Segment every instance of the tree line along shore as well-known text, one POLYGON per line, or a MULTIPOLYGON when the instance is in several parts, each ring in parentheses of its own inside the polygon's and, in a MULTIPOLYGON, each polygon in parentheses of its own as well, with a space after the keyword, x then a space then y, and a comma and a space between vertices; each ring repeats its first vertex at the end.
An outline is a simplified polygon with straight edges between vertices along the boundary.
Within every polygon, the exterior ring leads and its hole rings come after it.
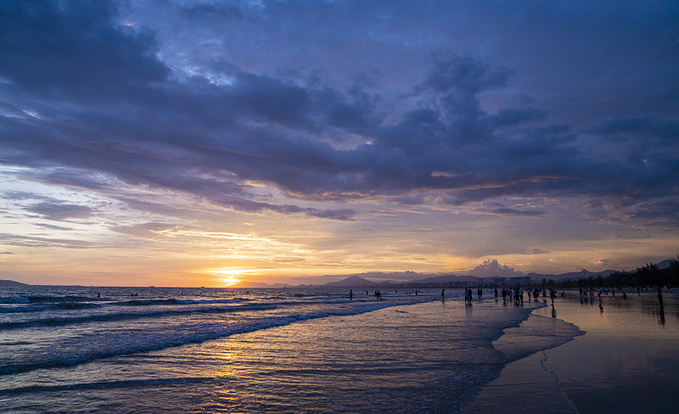
POLYGON ((601 287, 616 288, 620 289, 625 287, 642 288, 648 287, 653 288, 666 288, 670 289, 679 287, 679 259, 672 259, 668 267, 660 268, 654 264, 648 264, 631 272, 625 271, 612 272, 609 276, 600 276, 583 278, 575 280, 567 280, 556 282, 550 280, 546 282, 546 286, 562 288, 584 288, 601 287))

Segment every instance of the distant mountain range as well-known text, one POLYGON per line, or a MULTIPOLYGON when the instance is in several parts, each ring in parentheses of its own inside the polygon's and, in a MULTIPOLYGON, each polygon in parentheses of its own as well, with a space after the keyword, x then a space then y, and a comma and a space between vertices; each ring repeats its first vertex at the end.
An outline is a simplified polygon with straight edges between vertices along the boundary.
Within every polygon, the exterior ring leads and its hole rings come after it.
MULTIPOLYGON (((463 286, 468 285, 473 286, 487 283, 492 284, 507 284, 518 283, 522 284, 533 283, 540 283, 551 280, 557 282, 600 276, 605 277, 617 271, 615 270, 606 270, 594 273, 584 269, 578 272, 572 272, 560 274, 546 274, 530 273, 523 276, 503 277, 504 276, 481 277, 469 275, 442 275, 429 277, 402 282, 387 280, 377 282, 369 280, 363 277, 375 276, 375 272, 357 275, 352 275, 342 280, 325 284, 322 287, 339 288, 403 287, 401 288, 463 286)), ((655 264, 658 268, 663 269, 671 265, 670 259, 655 264)), ((390 274, 379 273, 378 275, 383 277, 390 274)), ((394 275, 402 276, 403 272, 394 275)), ((414 277, 418 273, 411 272, 414 277)))
MULTIPOLYGON (((325 284, 324 287, 336 288, 351 287, 361 288, 365 287, 367 288, 372 287, 385 286, 382 282, 379 283, 368 280, 358 276, 350 276, 345 279, 338 281, 325 284)), ((388 282, 387 285, 393 284, 393 282, 388 282)))
MULTIPOLYGON (((323 287, 336 288, 400 288, 431 287, 443 287, 481 284, 493 278, 482 278, 474 276, 443 275, 403 282, 396 282, 389 280, 376 282, 365 279, 359 276, 351 276, 339 281, 329 283, 322 285, 323 287)), ((504 279, 515 279, 513 278, 501 278, 504 279)))
MULTIPOLYGON (((389 273, 377 272, 372 272, 350 275, 341 280, 320 285, 308 285, 270 284, 259 282, 241 283, 232 287, 247 288, 280 288, 303 287, 354 288, 388 288, 392 287, 399 288, 464 286, 468 285, 473 286, 487 283, 500 284, 516 284, 539 283, 551 280, 557 282, 591 277, 595 278, 599 276, 606 277, 617 270, 606 270, 599 272, 591 272, 585 269, 578 272, 572 272, 560 274, 546 274, 530 273, 523 276, 505 277, 500 276, 486 277, 481 277, 469 275, 457 275, 453 274, 429 276, 410 271, 389 273), (407 277, 412 279, 400 282, 387 279, 388 277, 403 279, 407 277), (376 278, 380 281, 370 280, 366 278, 376 278), (421 279, 417 276, 426 276, 421 279)), ((25 286, 30 286, 21 282, 0 279, 0 287, 25 286)), ((672 260, 668 259, 656 264, 658 268, 663 269, 671 266, 672 260)))
POLYGON ((27 284, 10 280, 6 280, 0 279, 0 287, 4 287, 21 286, 28 286, 27 284))

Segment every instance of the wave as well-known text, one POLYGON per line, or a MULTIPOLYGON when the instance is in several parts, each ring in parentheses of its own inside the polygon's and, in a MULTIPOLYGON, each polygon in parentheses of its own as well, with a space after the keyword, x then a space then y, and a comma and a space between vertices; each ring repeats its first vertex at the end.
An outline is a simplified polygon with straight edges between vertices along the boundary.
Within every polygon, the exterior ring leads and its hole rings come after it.
POLYGON ((27 313, 42 312, 55 309, 66 310, 94 309, 101 308, 102 305, 91 303, 77 303, 61 302, 63 303, 49 304, 45 304, 22 306, 0 307, 0 314, 5 313, 27 313))
MULTIPOLYGON (((11 322, 0 322, 0 331, 26 328, 62 326, 95 322, 115 322, 135 319, 154 318, 175 315, 185 315, 194 313, 211 314, 231 313, 245 311, 272 310, 285 306, 308 305, 306 302, 291 301, 274 304, 246 304, 223 307, 197 307, 156 309, 146 312, 118 312, 83 316, 63 317, 52 316, 43 318, 11 322)), ((206 304, 236 304, 243 301, 239 299, 219 300, 191 300, 164 299, 160 300, 135 300, 115 303, 112 305, 119 306, 142 307, 152 305, 183 305, 206 304)), ((56 304, 17 309, 2 309, 0 312, 40 312, 53 309, 70 310, 98 308, 102 305, 82 303, 62 303, 56 304)), ((386 307, 409 303, 390 303, 386 301, 364 300, 341 300, 331 302, 317 303, 313 305, 326 304, 339 305, 353 303, 359 303, 365 305, 359 309, 360 313, 379 309, 386 307)), ((338 312, 331 313, 334 315, 347 314, 338 312)))
POLYGON ((27 296, 29 303, 69 303, 86 302, 90 302, 94 301, 101 300, 101 298, 86 297, 80 296, 27 296))
POLYGON ((275 305, 243 305, 237 306, 213 308, 168 309, 149 312, 129 313, 118 313, 100 314, 77 317, 55 317, 13 322, 6 322, 0 323, 0 331, 5 330, 41 327, 61 326, 94 322, 102 322, 121 321, 134 319, 155 318, 174 315, 178 315, 196 313, 231 313, 244 311, 263 310, 272 310, 278 307, 275 305))
POLYGON ((29 297, 25 296, 18 296, 16 297, 4 297, 0 298, 0 304, 28 304, 31 302, 30 301, 29 297))
POLYGON ((5 313, 25 313, 40 312, 51 309, 55 309, 57 305, 32 305, 28 306, 8 306, 0 307, 0 314, 5 313))
POLYGON ((187 384, 199 384, 214 381, 213 377, 186 377, 184 378, 175 378, 139 379, 85 383, 62 385, 36 385, 14 388, 3 389, 1 393, 9 395, 44 392, 58 392, 63 391, 86 390, 117 389, 136 388, 148 386, 187 384))
MULTIPOLYGON (((100 350, 92 346, 71 348, 62 352, 56 352, 46 355, 41 359, 32 357, 23 362, 10 363, 0 367, 0 376, 43 369, 73 366, 100 359, 124 355, 156 351, 168 348, 203 342, 222 338, 237 334, 252 332, 264 329, 288 325, 296 322, 332 316, 360 314, 394 306, 407 305, 403 303, 391 303, 383 301, 374 303, 370 306, 355 308, 334 309, 289 315, 245 320, 227 325, 216 323, 190 325, 190 330, 186 330, 187 326, 177 327, 166 330, 161 334, 143 331, 126 341, 114 336, 108 338, 108 342, 99 345, 100 350)), ((221 309, 222 312, 245 310, 272 309, 278 308, 272 305, 245 305, 235 308, 221 309)), ((109 320, 110 315, 100 315, 85 318, 79 323, 104 320, 109 320)), ((125 318, 148 317, 148 314, 116 314, 115 319, 125 318)), ((168 315, 174 312, 158 312, 162 315, 168 315)), ((67 323, 76 323, 75 318, 71 318, 67 323)), ((20 326, 11 327, 26 327, 29 322, 25 322, 20 326)), ((49 321, 34 321, 44 324, 49 321)))
POLYGON ((110 303, 111 305, 118 306, 141 306, 164 305, 170 306, 175 305, 211 304, 220 304, 239 303, 244 301, 248 301, 248 299, 232 298, 234 299, 219 299, 197 300, 187 300, 171 298, 169 299, 137 299, 126 301, 110 303))
POLYGON ((228 299, 191 300, 177 299, 136 299, 127 301, 113 302, 104 298, 78 297, 49 297, 45 296, 39 297, 22 296, 24 297, 18 297, 0 298, 0 305, 9 305, 7 306, 0 306, 0 313, 26 313, 39 312, 56 309, 68 310, 89 309, 100 308, 104 306, 138 307, 151 306, 172 306, 210 304, 232 304, 250 301, 247 299, 242 299, 238 298, 228 299))
POLYGON ((528 318, 521 322, 518 326, 514 326, 505 328, 502 335, 493 343, 493 347, 504 354, 510 362, 524 358, 537 352, 553 348, 572 341, 576 337, 585 334, 585 331, 580 330, 576 325, 559 319, 550 318, 534 314, 530 314, 528 318))
MULTIPOLYGON (((181 314, 195 312, 211 313, 232 312, 234 308, 224 308, 208 307, 202 308, 188 307, 194 305, 232 305, 241 304, 245 305, 254 300, 246 298, 214 299, 179 299, 175 298, 159 299, 134 299, 122 301, 114 301, 104 298, 96 298, 77 296, 23 296, 25 297, 0 298, 0 303, 11 304, 6 306, 0 306, 0 314, 7 313, 33 313, 57 310, 69 311, 113 307, 126 308, 165 307, 166 309, 143 313, 115 313, 73 317, 60 317, 53 315, 49 317, 25 321, 0 323, 0 330, 37 326, 59 326, 74 323, 82 323, 91 321, 106 321, 110 320, 161 316, 174 313, 181 314)), ((375 298, 355 298, 351 300, 346 297, 340 296, 314 297, 318 301, 311 302, 300 300, 301 296, 294 295, 285 297, 271 296, 258 303, 273 303, 267 306, 285 306, 362 303, 372 304, 377 303, 375 298)), ((261 308, 264 310, 273 308, 261 308)))
MULTIPOLYGON (((91 350, 87 353, 75 354, 76 355, 61 354, 57 357, 40 360, 32 359, 23 363, 6 364, 0 368, 0 376, 42 369, 48 369, 73 366, 99 359, 131 354, 155 351, 173 347, 208 341, 242 333, 246 333, 268 328, 287 325, 294 322, 312 318, 302 315, 268 318, 254 322, 225 326, 207 326, 207 330, 194 332, 190 334, 177 333, 176 336, 169 335, 164 338, 153 337, 139 338, 133 343, 128 343, 111 349, 91 350)), ((314 317, 329 316, 325 314, 312 316, 314 317)))
POLYGON ((66 307, 68 304, 89 303, 103 301, 103 299, 99 298, 76 296, 15 296, 11 297, 4 297, 0 298, 0 305, 32 305, 36 306, 41 305, 55 305, 60 304, 66 307))

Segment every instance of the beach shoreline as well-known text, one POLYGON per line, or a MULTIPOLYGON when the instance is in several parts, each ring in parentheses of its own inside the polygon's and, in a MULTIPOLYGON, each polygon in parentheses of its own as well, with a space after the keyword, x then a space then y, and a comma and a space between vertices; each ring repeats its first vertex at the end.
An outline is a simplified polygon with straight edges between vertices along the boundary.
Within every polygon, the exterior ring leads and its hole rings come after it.
MULTIPOLYGON (((679 376, 679 354, 675 350, 679 332, 678 308, 679 294, 664 293, 664 303, 661 309, 655 292, 648 291, 638 294, 630 290, 624 299, 619 291, 617 296, 603 294, 600 302, 597 294, 581 301, 578 292, 569 291, 562 297, 557 297, 554 305, 534 310, 524 324, 528 325, 537 318, 556 318, 576 326, 584 333, 563 345, 548 347, 524 358, 511 362, 504 367, 498 378, 490 382, 461 412, 467 414, 486 412, 505 406, 509 400, 512 406, 525 407, 527 411, 536 409, 556 413, 645 412, 668 413, 676 412, 677 397, 671 392, 679 376)), ((499 343, 512 332, 508 329, 508 333, 499 339, 499 343)))

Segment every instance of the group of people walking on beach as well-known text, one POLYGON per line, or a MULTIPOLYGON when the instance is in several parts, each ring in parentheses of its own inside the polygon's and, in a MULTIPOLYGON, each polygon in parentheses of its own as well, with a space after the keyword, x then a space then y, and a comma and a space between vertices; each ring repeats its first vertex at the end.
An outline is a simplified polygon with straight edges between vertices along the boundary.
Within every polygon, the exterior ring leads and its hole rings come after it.
MULTIPOLYGON (((547 289, 533 288, 524 289, 520 287, 511 288, 507 287, 503 287, 499 292, 497 287, 493 291, 496 302, 500 293, 503 299, 503 304, 513 300, 516 305, 520 305, 524 303, 524 297, 527 296, 529 301, 538 301, 542 294, 543 301, 546 302, 547 289)), ((471 288, 465 288, 464 293, 465 305, 471 306, 473 299, 473 293, 471 288)), ((549 293, 552 303, 556 295, 556 289, 550 288, 549 293)), ((477 295, 478 299, 482 299, 483 291, 480 287, 477 291, 477 295)))
MULTIPOLYGON (((548 288, 529 288, 524 291, 524 289, 520 287, 511 288, 505 287, 502 290, 502 294, 503 302, 505 303, 509 300, 513 300, 515 304, 520 305, 524 303, 524 295, 527 296, 529 302, 532 301, 538 302, 541 295, 543 301, 546 302, 548 288)), ((550 288, 549 293, 552 303, 556 295, 556 289, 550 288)), ((498 291, 496 287, 495 292, 496 301, 498 296, 498 291)))
MULTIPOLYGON (((515 305, 522 305, 524 302, 524 297, 527 296, 529 302, 532 301, 538 302, 541 295, 543 301, 547 303, 547 294, 549 290, 549 296, 553 302, 557 291, 553 288, 528 288, 525 290, 519 286, 512 288, 508 287, 504 287, 499 291, 497 287, 493 291, 496 302, 500 293, 505 304, 509 301, 513 301, 515 305)), ((464 288, 464 300, 466 306, 471 306, 473 299, 473 292, 471 288, 464 288)), ((476 291, 478 299, 482 299, 483 295, 483 289, 479 288, 476 291)), ((377 290, 374 293, 375 298, 379 300, 382 296, 381 291, 377 290)), ((441 300, 445 301, 445 288, 441 289, 441 300)), ((353 289, 349 293, 349 298, 353 300, 353 289)), ((583 291, 581 288, 581 299, 583 296, 583 291)), ((416 289, 415 294, 419 292, 416 289)))
MULTIPOLYGON (((376 299, 381 299, 382 295, 380 291, 379 290, 375 290, 374 295, 376 299)), ((353 290, 352 288, 349 293, 349 297, 351 301, 352 300, 354 295, 353 290)), ((369 293, 370 292, 366 291, 366 295, 369 295, 369 293)))

